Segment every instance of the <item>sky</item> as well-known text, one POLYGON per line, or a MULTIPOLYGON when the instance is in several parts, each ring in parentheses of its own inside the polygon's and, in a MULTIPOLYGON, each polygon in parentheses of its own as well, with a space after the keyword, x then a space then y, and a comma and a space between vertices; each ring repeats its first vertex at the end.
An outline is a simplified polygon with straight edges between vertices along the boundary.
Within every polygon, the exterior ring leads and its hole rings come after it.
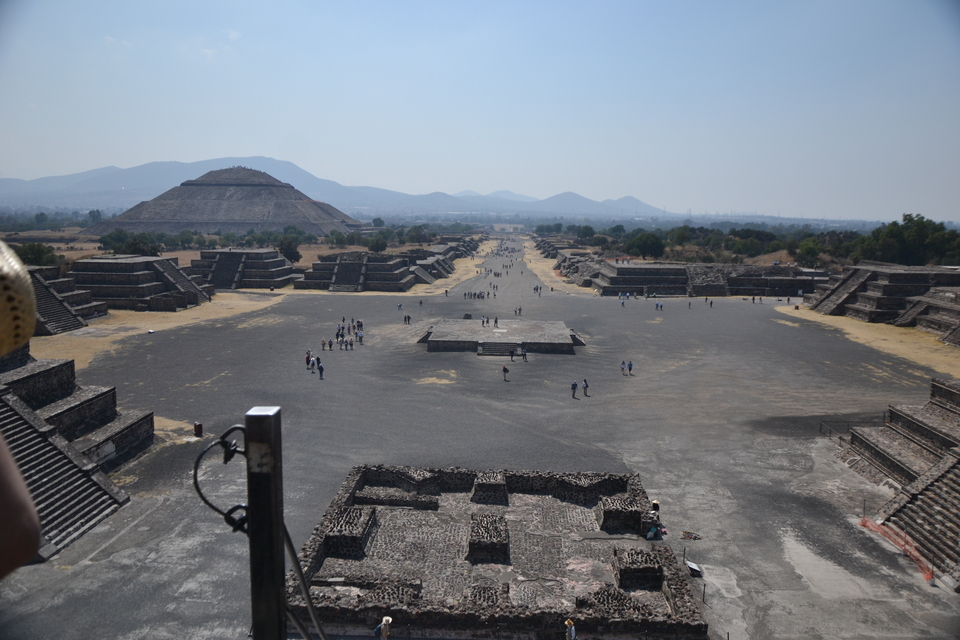
POLYGON ((960 221, 960 0, 581 2, 374 2, 116 1, 0 0, 0 176, 25 179, 166 160, 187 162, 227 156, 267 156, 292 162, 321 178, 412 193, 509 190, 541 199, 570 190, 597 201, 629 195, 672 212, 742 212, 815 218, 889 220, 914 212, 936 220, 960 221))

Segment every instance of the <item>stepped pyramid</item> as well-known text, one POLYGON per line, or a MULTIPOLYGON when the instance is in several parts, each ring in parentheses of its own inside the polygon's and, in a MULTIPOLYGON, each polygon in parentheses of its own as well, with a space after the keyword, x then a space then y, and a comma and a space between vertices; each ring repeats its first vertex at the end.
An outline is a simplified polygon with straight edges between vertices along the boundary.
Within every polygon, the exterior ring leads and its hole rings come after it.
POLYGON ((930 400, 924 405, 890 405, 887 422, 881 426, 852 428, 850 432, 850 450, 860 458, 850 461, 859 472, 865 464, 901 486, 897 495, 882 507, 875 520, 899 531, 909 537, 921 555, 944 576, 948 576, 955 590, 960 591, 960 380, 932 379, 930 400))
POLYGON ((293 225, 309 233, 324 237, 334 231, 348 233, 351 227, 359 227, 360 223, 329 204, 313 200, 287 183, 282 182, 264 172, 242 167, 234 167, 208 172, 197 179, 184 182, 149 201, 140 203, 117 217, 89 228, 86 233, 102 236, 120 227, 131 233, 156 232, 175 234, 185 230, 212 233, 217 231, 241 234, 252 228, 258 232, 267 230, 281 232, 285 227, 293 225))
POLYGON ((28 344, 0 358, 0 432, 6 441, 35 502, 40 519, 42 536, 40 558, 45 560, 77 539, 128 501, 128 496, 111 482, 104 472, 115 468, 153 443, 153 413, 144 411, 117 411, 115 387, 77 386, 73 360, 37 360, 31 357, 28 344))

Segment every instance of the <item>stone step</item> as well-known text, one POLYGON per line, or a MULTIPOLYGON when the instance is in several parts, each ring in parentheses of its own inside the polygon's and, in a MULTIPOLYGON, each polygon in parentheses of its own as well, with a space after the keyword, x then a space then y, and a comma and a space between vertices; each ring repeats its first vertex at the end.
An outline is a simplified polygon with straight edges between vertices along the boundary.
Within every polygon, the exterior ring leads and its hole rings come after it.
POLYGON ((914 523, 908 518, 901 518, 899 513, 890 519, 891 523, 899 529, 908 535, 921 555, 932 565, 942 571, 945 571, 944 567, 951 566, 952 562, 945 556, 941 552, 937 546, 930 541, 920 528, 916 527, 914 523))
POLYGON ((950 504, 929 487, 922 494, 906 505, 914 510, 924 518, 931 525, 930 533, 937 533, 946 539, 951 540, 953 546, 960 538, 960 530, 954 521, 953 515, 945 507, 950 504))
MULTIPOLYGON (((57 446, 54 441, 58 441, 69 447, 58 435, 49 439, 15 407, 28 412, 22 402, 9 395, 0 396, 0 429, 8 443, 26 484, 34 499, 40 519, 42 535, 51 544, 44 547, 45 557, 73 541, 119 507, 120 501, 89 474, 97 469, 88 463, 81 465, 82 457, 57 446)), ((31 412, 31 420, 43 423, 31 412)))
POLYGON ((115 468, 153 443, 154 431, 153 412, 143 411, 126 411, 108 423, 72 443, 78 452, 107 471, 115 468))
POLYGON ((892 477, 903 484, 913 481, 925 471, 938 462, 939 458, 888 426, 882 427, 855 427, 851 429, 851 446, 860 453, 866 453, 890 472, 892 477), (897 478, 905 479, 906 483, 897 478))
POLYGON ((74 440, 114 419, 117 415, 116 406, 116 389, 112 387, 85 386, 76 388, 72 395, 37 410, 37 414, 46 421, 57 428, 58 433, 68 440, 74 440))
POLYGON ((520 344, 516 343, 492 342, 482 342, 478 344, 477 355, 494 356, 509 356, 512 349, 515 356, 519 356, 522 348, 520 344))
POLYGON ((946 562, 956 563, 959 558, 955 549, 955 543, 942 536, 936 522, 932 520, 918 510, 915 505, 911 502, 901 511, 900 515, 905 524, 912 524, 911 528, 905 531, 914 539, 921 538, 924 542, 925 546, 936 551, 937 555, 941 558, 941 563, 946 562))
POLYGON ((902 430, 909 431, 914 437, 926 441, 930 446, 939 450, 944 450, 960 445, 960 425, 924 411, 925 406, 909 405, 896 405, 890 407, 888 421, 902 430))

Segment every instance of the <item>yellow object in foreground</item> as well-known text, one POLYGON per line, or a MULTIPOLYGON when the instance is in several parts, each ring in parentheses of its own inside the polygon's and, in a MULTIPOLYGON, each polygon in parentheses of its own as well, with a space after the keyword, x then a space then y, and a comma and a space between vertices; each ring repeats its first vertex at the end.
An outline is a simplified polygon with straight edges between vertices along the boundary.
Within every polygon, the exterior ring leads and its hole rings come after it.
POLYGON ((36 306, 33 288, 30 276, 26 268, 11 248, 0 240, 0 355, 4 355, 26 344, 33 335, 36 322, 36 306))

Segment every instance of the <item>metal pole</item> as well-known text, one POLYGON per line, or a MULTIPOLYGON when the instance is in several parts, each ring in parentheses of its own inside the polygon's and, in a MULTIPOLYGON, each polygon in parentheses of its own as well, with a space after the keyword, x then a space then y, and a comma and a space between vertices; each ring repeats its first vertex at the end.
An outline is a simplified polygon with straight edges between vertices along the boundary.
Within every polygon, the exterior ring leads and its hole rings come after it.
POLYGON ((285 614, 283 495, 282 486, 281 407, 252 407, 245 415, 247 466, 248 504, 247 510, 250 553, 250 568, 253 640, 282 640, 286 639, 285 614))

